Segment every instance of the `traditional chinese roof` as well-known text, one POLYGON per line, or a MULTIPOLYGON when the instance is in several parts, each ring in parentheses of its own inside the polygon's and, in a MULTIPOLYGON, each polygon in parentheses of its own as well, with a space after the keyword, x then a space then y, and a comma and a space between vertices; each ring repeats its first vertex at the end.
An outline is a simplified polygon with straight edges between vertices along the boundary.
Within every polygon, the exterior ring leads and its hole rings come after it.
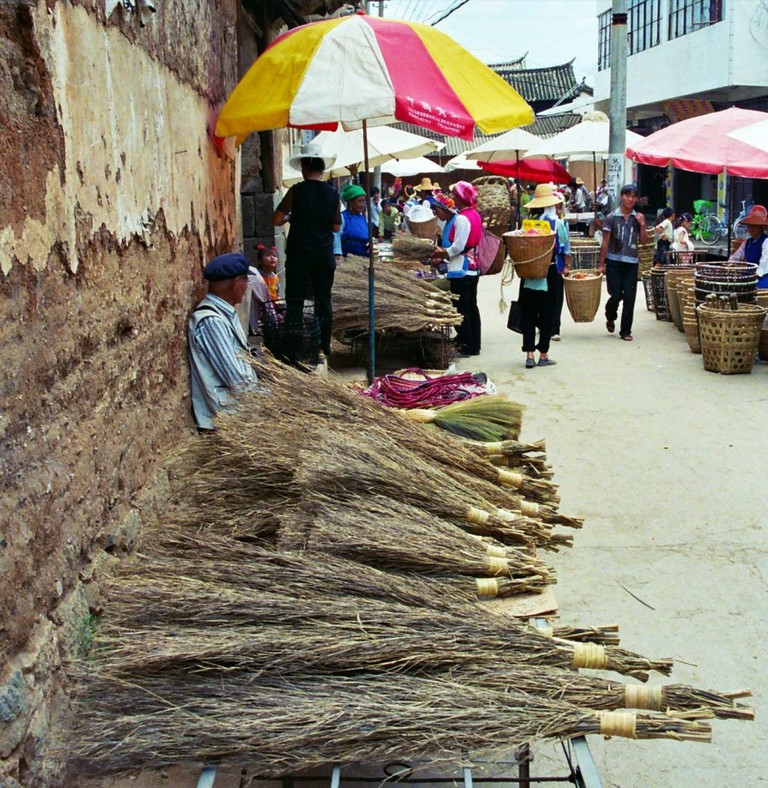
POLYGON ((531 69, 517 67, 517 61, 488 65, 515 89, 537 111, 548 108, 554 103, 567 101, 583 92, 592 93, 591 89, 584 84, 576 81, 572 61, 561 65, 531 69))

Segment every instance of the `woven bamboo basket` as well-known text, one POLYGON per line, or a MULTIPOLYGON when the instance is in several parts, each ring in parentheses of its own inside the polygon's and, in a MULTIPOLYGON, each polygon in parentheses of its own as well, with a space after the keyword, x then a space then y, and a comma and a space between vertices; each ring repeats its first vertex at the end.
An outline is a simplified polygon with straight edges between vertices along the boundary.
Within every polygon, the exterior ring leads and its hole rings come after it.
POLYGON ((694 354, 701 354, 701 345, 699 333, 699 327, 695 307, 687 307, 684 312, 683 317, 683 321, 684 333, 690 349, 694 354))
POLYGON ((721 294, 736 294, 739 302, 754 304, 757 290, 757 265, 750 263, 710 262, 696 264, 695 278, 696 298, 697 303, 703 303, 710 293, 721 294))
POLYGON ((506 179, 502 176, 492 175, 476 177, 472 182, 477 188, 477 197, 476 208, 488 225, 501 226, 506 230, 509 226, 511 217, 511 210, 509 192, 506 179))
MULTIPOLYGON (((768 316, 762 327, 758 348, 758 355, 761 360, 768 361, 768 316)), ((768 310, 768 290, 764 289, 758 289, 756 296, 758 305, 768 310)))
POLYGON ((595 268, 591 270, 582 270, 564 275, 563 282, 567 307, 575 323, 587 323, 593 321, 599 308, 602 290, 602 282, 603 278, 595 268))
POLYGON ((501 226, 489 226, 487 230, 502 240, 500 244, 494 261, 484 275, 485 276, 495 275, 501 273, 507 256, 507 248, 503 238, 504 232, 507 230, 501 226))
POLYGON ((595 240, 594 238, 582 237, 570 235, 570 245, 572 249, 579 248, 594 248, 599 250, 600 246, 595 240))
POLYGON ((653 260, 655 252, 655 243, 649 243, 647 244, 638 244, 638 257, 639 261, 638 270, 638 279, 641 279, 643 271, 650 270, 653 266, 653 260))
POLYGON ((679 331, 683 332, 682 315, 682 305, 679 293, 680 285, 689 281, 693 284, 693 268, 667 268, 664 278, 664 285, 670 314, 672 321, 679 331))
POLYGON ((664 280, 666 269, 658 268, 651 269, 651 284, 653 295, 653 302, 656 319, 662 321, 671 321, 671 316, 669 310, 664 284, 664 280))
POLYGON ((644 291, 646 307, 647 311, 651 312, 655 312, 651 277, 651 270, 643 272, 642 277, 641 276, 644 291))
POLYGON ((424 221, 420 221, 408 220, 408 227, 412 235, 421 238, 435 240, 438 229, 437 217, 433 217, 424 221))
POLYGON ((503 237, 509 255, 514 264, 516 274, 521 278, 541 278, 546 276, 551 261, 556 235, 552 233, 547 235, 518 235, 508 231, 503 237))
POLYGON ((571 270, 586 270, 597 269, 599 263, 600 247, 595 245, 589 246, 582 245, 570 248, 572 252, 570 266, 571 270))
POLYGON ((703 362, 705 370, 726 374, 751 374, 766 313, 764 308, 755 305, 739 303, 737 310, 704 304, 698 307, 699 325, 703 362))

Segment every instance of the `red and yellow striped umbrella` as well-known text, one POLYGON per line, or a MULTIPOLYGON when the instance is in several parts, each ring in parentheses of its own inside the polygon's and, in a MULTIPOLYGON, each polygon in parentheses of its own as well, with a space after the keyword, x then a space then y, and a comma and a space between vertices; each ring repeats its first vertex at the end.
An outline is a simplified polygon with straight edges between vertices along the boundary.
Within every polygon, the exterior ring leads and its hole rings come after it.
POLYGON ((534 122, 534 111, 510 85, 448 36, 428 25, 356 14, 300 26, 281 35, 260 55, 229 97, 219 117, 216 130, 218 136, 243 136, 252 132, 285 127, 335 130, 340 123, 347 130, 360 127, 363 121, 372 126, 403 120, 445 135, 473 139, 475 127, 487 135, 534 122))

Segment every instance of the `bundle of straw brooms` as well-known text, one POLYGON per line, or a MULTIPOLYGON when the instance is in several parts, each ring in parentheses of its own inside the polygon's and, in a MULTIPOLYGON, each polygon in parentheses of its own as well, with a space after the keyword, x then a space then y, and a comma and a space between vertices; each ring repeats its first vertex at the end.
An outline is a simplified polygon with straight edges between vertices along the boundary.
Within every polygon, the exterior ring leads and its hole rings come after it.
MULTIPOLYGON (((462 319, 455 308, 453 295, 415 277, 412 273, 382 264, 376 270, 375 293, 375 318, 376 330, 380 332, 394 331, 411 332, 434 331, 440 328, 460 325, 462 319)), ((367 333, 369 324, 368 305, 368 259, 349 255, 336 268, 333 291, 334 313, 334 333, 367 333)))
MULTIPOLYGON (((125 564, 111 585, 108 614, 98 629, 88 667, 79 668, 78 719, 65 746, 74 753, 73 768, 81 773, 112 774, 181 762, 231 759, 254 766, 264 776, 286 775, 324 764, 420 758, 435 762, 508 750, 537 738, 598 734, 708 741, 710 717, 750 718, 752 712, 734 701, 744 693, 714 693, 676 685, 646 688, 575 673, 572 668, 611 670, 646 681, 649 671, 669 673, 671 661, 649 659, 616 647, 610 628, 542 633, 475 601, 486 594, 538 590, 555 577, 536 554, 537 547, 555 549, 569 540, 554 528, 581 524, 557 513, 557 495, 550 481, 495 465, 482 455, 489 447, 472 445, 383 408, 333 380, 324 381, 269 362, 259 362, 256 369, 270 393, 243 395, 239 411, 220 417, 215 435, 191 442, 180 451, 175 465, 177 502, 144 538, 143 553, 125 564)), ((507 441, 490 453, 518 459, 542 450, 507 441)))

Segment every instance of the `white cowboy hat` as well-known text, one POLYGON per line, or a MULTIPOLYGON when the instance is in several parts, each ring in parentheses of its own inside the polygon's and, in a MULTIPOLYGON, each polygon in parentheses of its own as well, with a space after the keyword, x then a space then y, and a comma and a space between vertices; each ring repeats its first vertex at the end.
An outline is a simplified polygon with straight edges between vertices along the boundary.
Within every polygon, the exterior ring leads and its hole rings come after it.
POLYGON ((329 170, 334 164, 336 159, 335 155, 328 155, 324 153, 319 144, 313 140, 300 147, 299 151, 295 153, 288 160, 288 165, 295 170, 301 170, 301 160, 305 158, 318 158, 323 160, 325 170, 329 170))

